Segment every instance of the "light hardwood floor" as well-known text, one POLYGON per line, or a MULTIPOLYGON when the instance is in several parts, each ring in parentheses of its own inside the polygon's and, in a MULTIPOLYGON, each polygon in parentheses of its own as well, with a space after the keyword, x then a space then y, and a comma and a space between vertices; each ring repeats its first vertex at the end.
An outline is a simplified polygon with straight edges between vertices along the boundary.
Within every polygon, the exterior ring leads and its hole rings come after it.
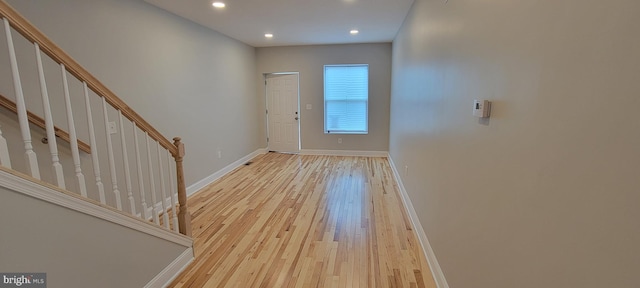
POLYGON ((270 153, 254 158, 251 165, 240 167, 188 199, 189 210, 192 214, 195 260, 169 287, 436 287, 423 253, 402 204, 398 188, 387 158, 320 156, 307 156, 270 153))

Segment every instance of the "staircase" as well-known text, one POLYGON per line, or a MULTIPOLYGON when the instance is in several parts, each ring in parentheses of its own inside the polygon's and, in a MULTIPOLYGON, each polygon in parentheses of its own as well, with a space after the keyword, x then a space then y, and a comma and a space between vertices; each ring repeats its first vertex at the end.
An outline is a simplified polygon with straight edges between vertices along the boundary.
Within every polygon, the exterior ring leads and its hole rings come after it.
MULTIPOLYGON (((7 79, 0 79, 0 208, 0 227, 5 231, 16 231, 0 241, 0 272, 49 272, 45 271, 18 271, 22 269, 49 269, 57 271, 55 265, 41 265, 37 262, 58 261, 67 266, 74 266, 78 273, 90 274, 87 279, 100 279, 104 271, 81 271, 114 255, 119 257, 140 253, 140 258, 153 252, 155 261, 140 277, 126 281, 108 278, 84 287, 138 287, 132 285, 154 287, 166 285, 193 257, 190 220, 186 204, 186 192, 182 164, 184 145, 177 136, 171 142, 5 2, 0 0, 0 14, 3 26, 0 38, 0 57, 8 57, 0 61, 0 76, 7 75, 7 79), (41 222, 19 215, 23 212, 38 213, 46 222, 51 215, 66 220, 46 224, 42 229, 56 227, 69 233, 85 235, 78 237, 52 237, 60 241, 93 239, 94 243, 75 243, 79 251, 103 251, 102 259, 87 260, 82 257, 59 259, 31 258, 31 262, 9 257, 16 248, 7 243, 23 246, 27 237, 19 235, 21 225, 39 226, 41 222), (115 232, 97 240, 90 237, 108 230, 115 232), (103 241, 108 238, 131 240, 114 246, 114 241, 103 241), (65 224, 70 222, 84 223, 75 228, 65 224), (83 233, 86 229, 96 229, 95 233, 83 233), (147 250, 157 246, 164 251, 147 250), (20 219, 15 224, 6 219, 20 219)), ((32 235, 27 242, 33 245, 53 245, 49 249, 68 249, 68 243, 35 239, 38 235, 32 235)), ((52 287, 75 287, 67 276, 49 274, 48 278, 52 287)), ((131 256, 131 269, 138 269, 139 265, 131 256)), ((100 269, 111 269, 114 265, 108 264, 100 269)), ((127 267, 127 263, 117 265, 127 267)))

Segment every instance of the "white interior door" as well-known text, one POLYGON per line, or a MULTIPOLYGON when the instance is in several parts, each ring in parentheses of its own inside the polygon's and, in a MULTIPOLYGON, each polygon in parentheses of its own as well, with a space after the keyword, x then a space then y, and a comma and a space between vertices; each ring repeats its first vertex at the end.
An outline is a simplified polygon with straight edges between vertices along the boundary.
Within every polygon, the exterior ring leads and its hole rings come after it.
POLYGON ((266 74, 266 81, 267 107, 268 131, 268 146, 270 151, 296 153, 300 151, 299 128, 299 95, 298 74, 266 74))

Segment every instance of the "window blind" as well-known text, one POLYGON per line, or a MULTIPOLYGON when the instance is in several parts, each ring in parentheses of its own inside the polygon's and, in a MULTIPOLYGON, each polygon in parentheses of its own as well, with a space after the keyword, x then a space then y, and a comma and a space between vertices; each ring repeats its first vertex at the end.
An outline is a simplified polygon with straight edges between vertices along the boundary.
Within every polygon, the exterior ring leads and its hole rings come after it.
POLYGON ((368 65, 364 64, 356 65, 324 65, 324 125, 325 133, 360 134, 364 134, 368 133, 368 65))

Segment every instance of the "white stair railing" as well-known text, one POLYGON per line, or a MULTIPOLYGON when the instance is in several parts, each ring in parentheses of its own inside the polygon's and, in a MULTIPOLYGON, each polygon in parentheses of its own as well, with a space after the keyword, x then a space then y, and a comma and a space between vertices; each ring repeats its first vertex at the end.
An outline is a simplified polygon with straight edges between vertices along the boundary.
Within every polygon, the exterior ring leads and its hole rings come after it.
POLYGON ((90 202, 124 212, 168 230, 191 236, 190 217, 186 203, 186 192, 182 164, 185 147, 177 137, 172 142, 163 136, 114 94, 7 4, 4 0, 0 0, 0 11, 7 43, 6 51, 9 57, 14 96, 15 102, 0 94, 0 104, 16 114, 19 132, 0 131, 0 166, 27 174, 35 182, 48 182, 86 199, 90 202), (29 85, 39 85, 40 95, 26 97, 23 91, 23 82, 29 85), (47 63, 44 56, 58 65, 61 76, 47 74, 47 63), (32 135, 38 135, 37 129, 43 129, 47 136, 42 141, 46 146, 32 142, 32 135), (50 90, 46 77, 59 81, 63 91, 50 90), (35 50, 35 67, 28 67, 32 61, 23 61, 24 57, 34 57, 34 54, 24 55, 32 48, 23 45, 32 45, 35 50), (47 169, 39 169, 37 153, 51 161, 47 169), (24 166, 11 164, 11 155, 24 155, 24 166), (22 151, 8 151, 12 147, 6 143, 21 143, 22 151), (122 196, 119 187, 125 187, 128 209, 122 203, 122 196), (102 115, 94 119, 94 105, 101 105, 102 115), (26 75, 21 77, 20 68, 29 71, 36 71, 38 76, 26 75), (14 31, 28 41, 13 42, 14 31), (103 183, 104 174, 100 171, 108 171, 111 183, 103 183), (143 132, 146 145, 140 146, 138 133, 143 132), (127 141, 129 130, 133 133, 133 149, 127 141), (64 112, 55 110, 54 103, 63 103, 64 112), (136 172, 131 171, 130 158, 135 157, 136 172), (110 121, 109 112, 115 110, 118 116, 110 121), (35 108, 27 109, 35 103, 42 103, 42 109, 35 108), (95 180, 95 185, 87 185, 85 177, 95 180), (104 141, 98 138, 100 129, 104 129, 104 141), (120 145, 113 147, 114 137, 119 137, 120 145), (82 109, 74 108, 74 104, 84 101, 82 109), (70 191, 73 187, 68 183, 77 183, 76 191, 70 191), (175 164, 175 172, 172 167, 172 156, 175 164), (146 166, 142 159, 146 154, 146 166), (118 180, 124 178, 124 186, 118 180), (112 193, 104 193, 109 187, 112 193), (146 197, 150 193, 151 203, 146 197), (81 86, 83 91, 74 88, 81 86))

